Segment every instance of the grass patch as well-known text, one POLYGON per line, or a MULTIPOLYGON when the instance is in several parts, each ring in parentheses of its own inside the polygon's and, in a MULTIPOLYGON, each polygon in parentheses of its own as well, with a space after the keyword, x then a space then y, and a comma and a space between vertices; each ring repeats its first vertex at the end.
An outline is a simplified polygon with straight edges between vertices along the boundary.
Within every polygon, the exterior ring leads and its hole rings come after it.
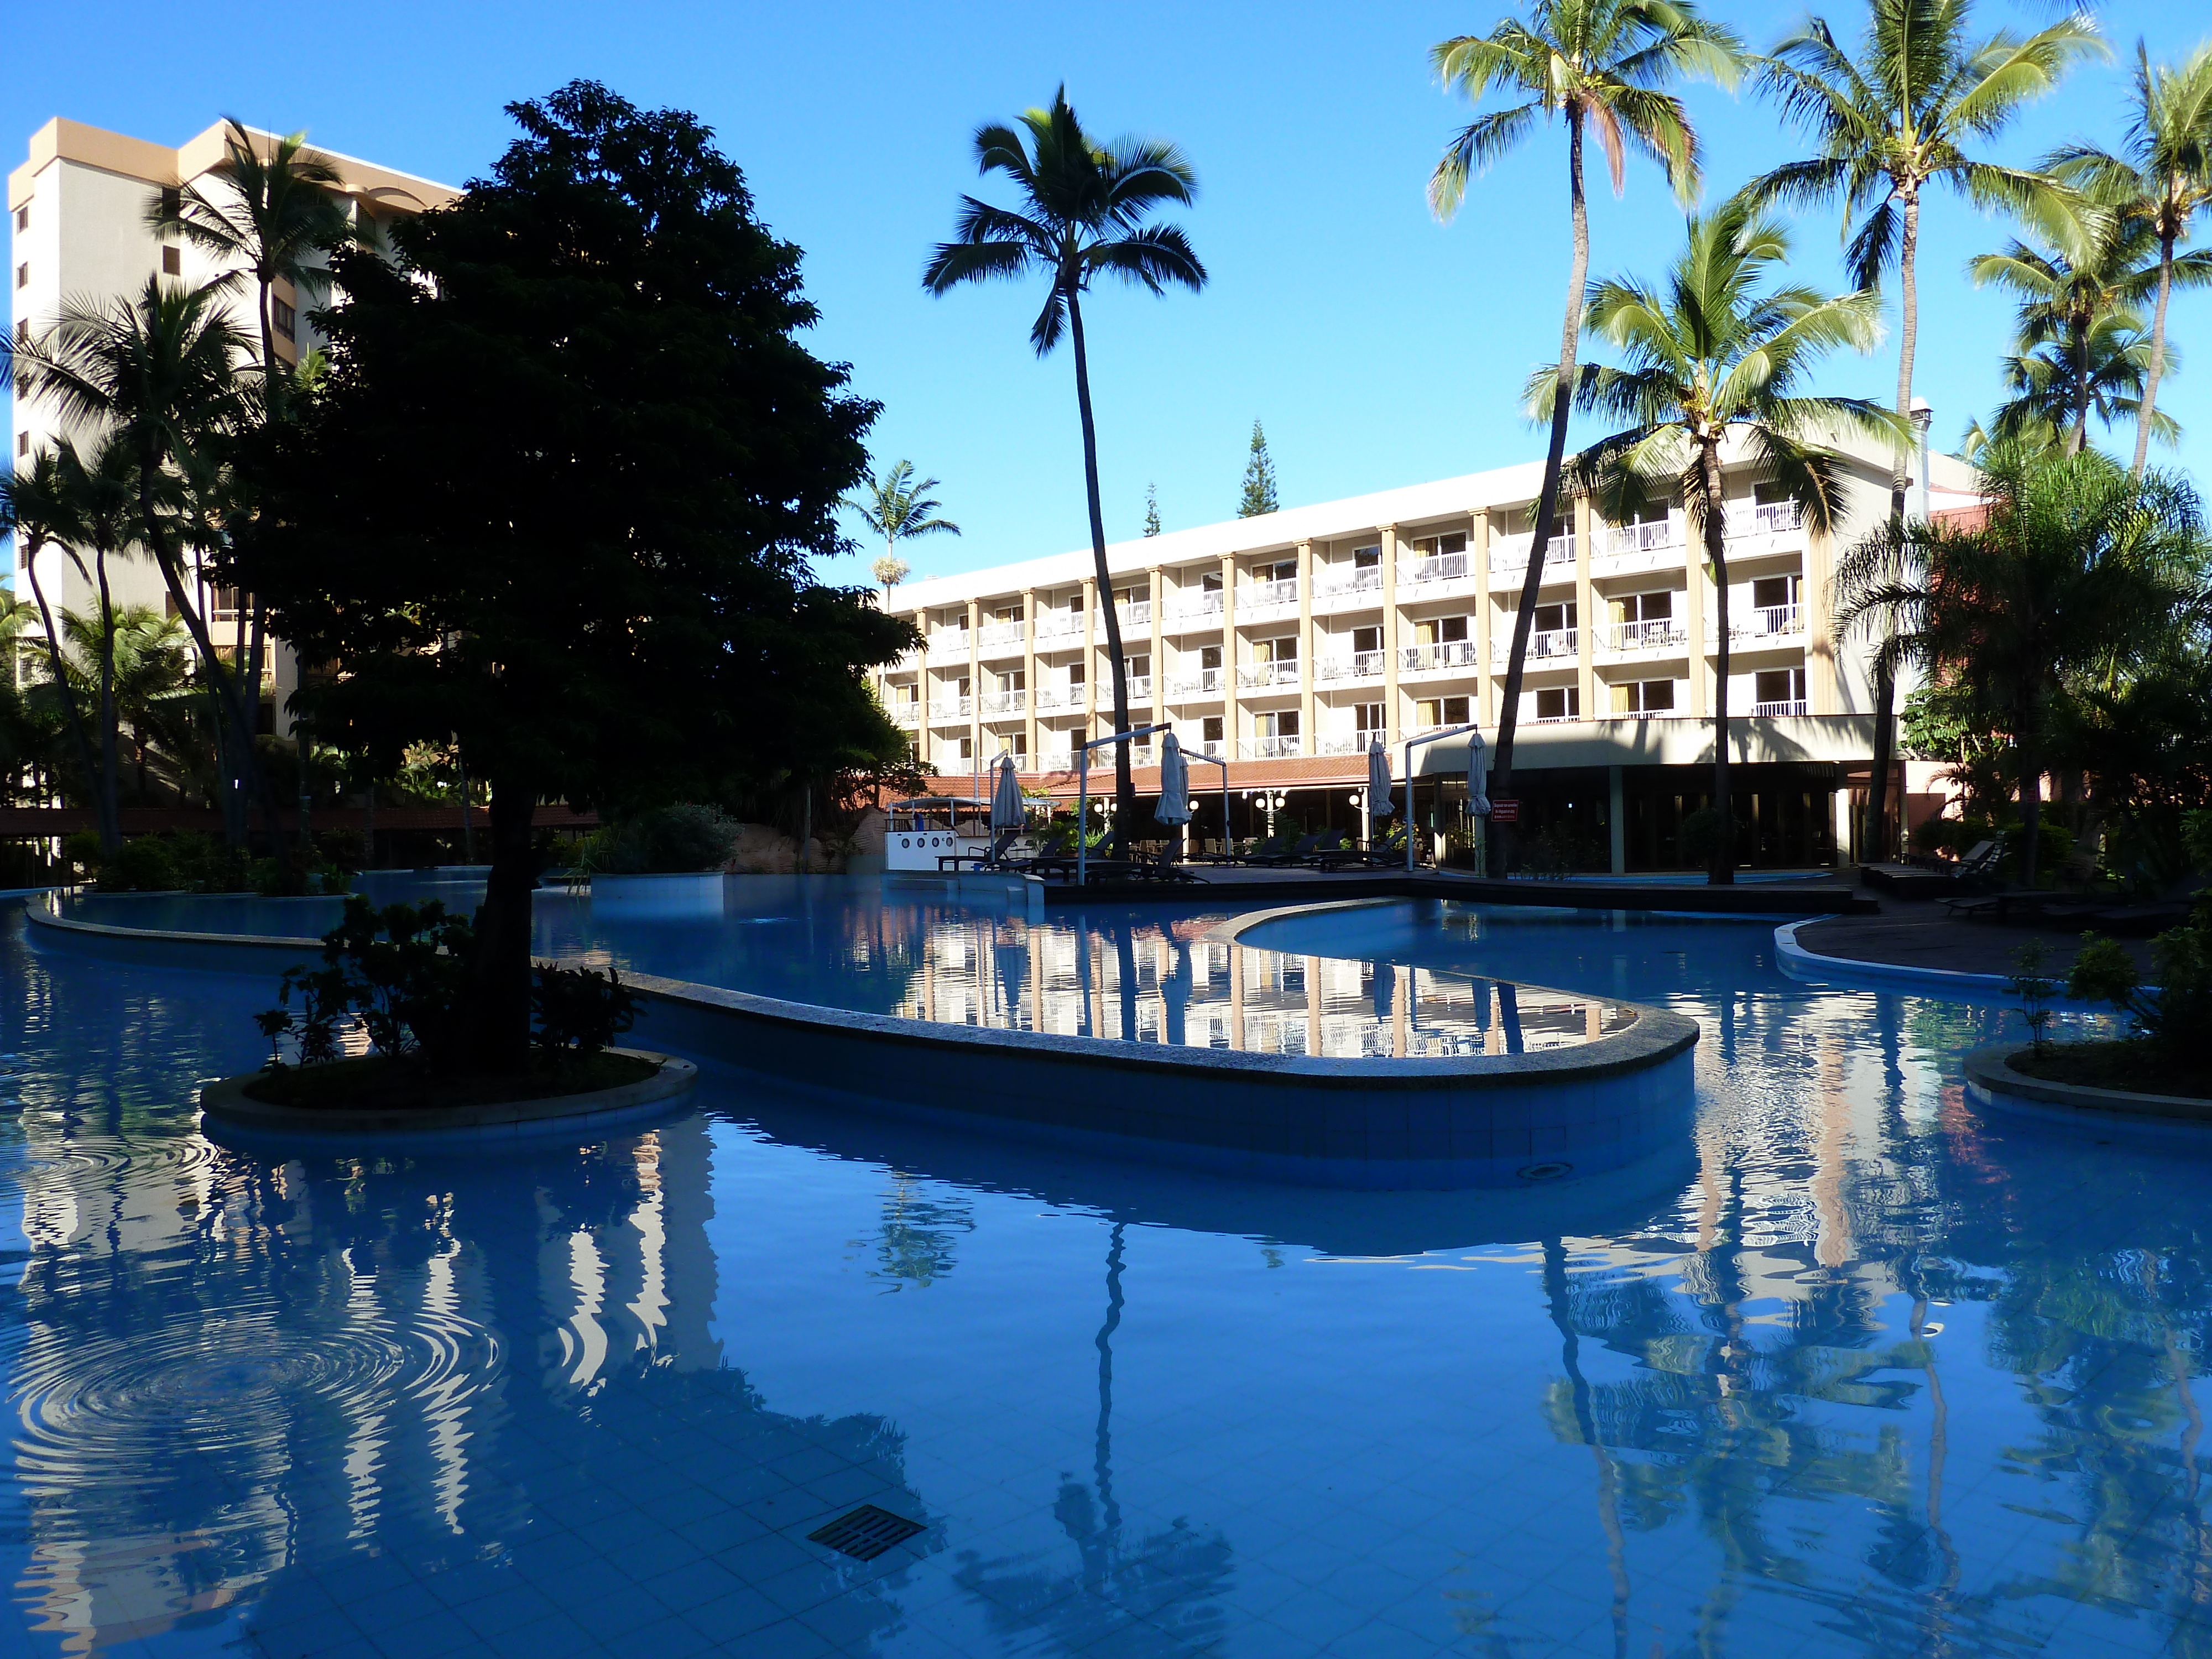
POLYGON ((2010 1069, 2029 1077, 2071 1085, 2212 1100, 2212 1072, 2201 1062, 2179 1066, 2168 1063, 2153 1046, 2137 1038, 2051 1043, 2039 1055, 2026 1050, 2010 1058, 2010 1069))
POLYGON ((562 1062, 533 1050, 528 1068, 520 1073, 428 1075, 415 1060, 374 1055, 262 1073, 243 1091, 248 1097, 262 1103, 311 1109, 437 1111, 586 1093, 644 1081, 660 1069, 656 1062, 604 1050, 585 1060, 562 1062))

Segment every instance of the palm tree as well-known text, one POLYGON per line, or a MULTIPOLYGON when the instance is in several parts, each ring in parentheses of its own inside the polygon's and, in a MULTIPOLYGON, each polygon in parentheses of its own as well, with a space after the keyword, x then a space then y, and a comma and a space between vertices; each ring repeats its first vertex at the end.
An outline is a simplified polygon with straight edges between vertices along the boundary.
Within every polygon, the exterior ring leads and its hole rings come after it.
POLYGON ((846 498, 845 503, 884 542, 885 552, 875 563, 872 571, 888 599, 890 590, 908 574, 908 566, 898 556, 899 542, 933 533, 962 534, 959 526, 939 514, 941 503, 927 493, 941 486, 935 477, 915 480, 913 463, 902 459, 879 476, 869 477, 864 494, 846 498))
MULTIPOLYGON (((1730 646, 1723 460, 1729 451, 1747 458, 1820 534, 1831 533, 1840 512, 1844 459, 1822 441, 1840 431, 1894 437, 1897 420, 1870 401, 1806 394, 1802 389, 1822 359, 1841 347, 1869 351, 1878 338, 1879 297, 1869 289, 1833 298, 1802 286, 1764 286, 1771 269, 1787 264, 1790 246, 1783 230, 1738 198, 1707 217, 1689 217, 1686 247, 1662 287, 1621 278, 1594 285, 1589 301, 1589 326, 1625 359, 1623 368, 1588 368, 1578 376, 1575 400, 1583 409, 1629 423, 1578 455, 1572 473, 1613 518, 1626 518, 1656 488, 1680 502, 1689 526, 1701 534, 1717 591, 1713 805, 1720 820, 1710 881, 1731 884, 1735 867, 1729 775, 1729 684, 1730 646)), ((1547 367, 1529 382, 1533 412, 1550 416, 1557 379, 1547 367)))
POLYGON ((137 550, 139 518, 136 458, 127 441, 113 434, 103 440, 88 464, 72 443, 64 442, 57 455, 59 485, 74 507, 75 538, 93 553, 93 578, 100 605, 96 626, 70 633, 73 641, 94 651, 100 760, 96 785, 101 805, 101 823, 119 825, 119 748, 115 649, 117 633, 109 567, 111 559, 125 556, 137 550))
MULTIPOLYGON (((1107 560, 1081 297, 1096 277, 1111 276, 1161 295, 1170 283, 1198 292, 1207 275, 1180 226, 1146 222, 1163 204, 1190 204, 1196 191, 1194 172, 1175 145, 1127 137, 1103 143, 1084 130, 1060 88, 1049 108, 1029 110, 1016 126, 987 122, 973 138, 980 173, 1005 172, 1022 198, 1018 212, 963 196, 954 240, 936 248, 922 279, 927 291, 939 296, 963 283, 1040 273, 1048 281, 1048 296, 1030 332, 1037 356, 1048 356, 1066 331, 1073 344, 1096 582, 1103 613, 1116 733, 1129 732, 1127 663, 1107 560)), ((1115 746, 1117 836, 1137 823, 1129 743, 1115 746)))
POLYGON ((82 571, 82 562, 71 545, 81 538, 76 502, 63 487, 58 462, 52 453, 41 452, 27 470, 0 470, 0 529, 16 536, 45 639, 49 678, 62 708, 64 721, 94 805, 94 823, 104 853, 113 853, 120 845, 119 826, 108 816, 97 782, 99 775, 92 736, 71 687, 55 608, 47 600, 39 573, 40 556, 47 547, 60 546, 82 571))
POLYGON ((349 211, 331 191, 343 182, 334 161, 307 148, 304 131, 274 139, 265 149, 236 118, 226 117, 225 160, 219 170, 229 188, 227 200, 192 185, 155 197, 147 209, 148 225, 159 235, 179 235, 221 260, 234 264, 233 276, 250 279, 256 289, 261 364, 272 401, 279 398, 282 376, 274 349, 272 290, 278 281, 289 282, 301 296, 327 292, 330 278, 323 257, 353 237, 349 211))
MULTIPOLYGON (((2010 398, 1998 408, 1986 433, 1975 425, 1962 458, 1974 461, 1980 445, 1996 439, 2027 444, 2053 459, 2081 447, 2075 441, 2079 414, 2085 410, 2107 428, 2120 420, 2136 420, 2169 444, 2179 441, 2180 424, 2161 410, 2144 416, 2141 404, 2151 356, 2151 343, 2136 313, 2124 310, 2106 314, 2091 326, 2079 348, 2054 341, 2003 358, 2003 374, 2010 398)), ((2169 347, 2169 362, 2178 362, 2179 352, 2169 347)))
POLYGON ((2160 272, 2133 470, 2140 477, 2145 469, 2159 384, 2166 368, 2167 306, 2173 283, 2176 247, 2188 240, 2195 214, 2212 201, 2212 41, 2201 45, 2178 67, 2152 67, 2139 40, 2131 119, 2118 155, 2084 144, 2060 150, 2046 164, 2057 177, 2081 185, 2129 216, 2150 225, 2160 246, 2160 272))
POLYGON ((2075 400, 2061 425, 2066 453, 2077 453, 2085 443, 2098 379, 2092 368, 2092 337, 2103 328, 2109 346, 2114 325, 2129 331, 2142 327, 2135 308, 2161 286, 2212 284, 2212 253, 2197 252, 2155 263, 2156 232, 2145 220, 2101 213, 2063 237, 2080 250, 2072 258, 2056 245, 2039 248, 2016 238, 2005 249, 1970 260, 1967 272, 1978 286, 1999 285, 2020 296, 2019 343, 2023 355, 2048 347, 2069 367, 2065 380, 2075 400))
POLYGON ((2188 632, 2205 544, 2203 515, 2194 492, 2185 481, 2153 471, 2137 477, 2094 450, 2051 460, 2028 446, 1990 444, 1980 458, 1984 488, 1993 503, 1986 525, 1972 531, 1915 521, 1886 526, 1850 552, 1835 576, 1839 629, 1878 632, 1893 666, 1911 662, 1966 693, 2012 752, 2021 799, 2023 879, 2032 887, 2037 876, 2042 781, 2062 701, 2084 678, 2111 681, 2119 667, 2188 632))
POLYGON ((1605 150, 1614 193, 1624 190, 1625 149, 1631 143, 1662 164, 1682 203, 1694 201, 1700 179, 1696 135, 1680 100, 1660 89, 1679 78, 1700 74, 1732 86, 1741 66, 1739 44, 1730 33, 1704 21, 1687 0, 1537 0, 1528 22, 1502 19, 1488 35, 1454 37, 1431 48, 1431 65, 1443 82, 1476 104, 1493 90, 1522 101, 1480 115, 1449 144, 1430 178, 1429 198, 1437 218, 1449 222, 1464 198, 1468 183, 1556 114, 1566 128, 1571 257, 1547 459, 1511 647, 1492 772, 1491 793, 1510 798, 1515 737, 1530 632, 1559 497, 1589 258, 1589 239, 1583 179, 1584 129, 1593 130, 1605 150))
MULTIPOLYGON (((1923 196, 1938 183, 1977 202, 2063 226, 2066 191, 2043 174, 1973 159, 1967 148, 1994 137, 2025 104, 2051 91, 2072 65, 2106 49, 2087 13, 2075 13, 2024 39, 2002 31, 1978 42, 1969 39, 1972 0, 1869 0, 1869 18, 1855 53, 1840 45, 1827 21, 1814 16, 1761 62, 1760 82, 1814 143, 1814 155, 1776 167, 1744 187, 1754 203, 1843 201, 1850 275, 1856 287, 1873 289, 1892 267, 1899 273, 1901 324, 1895 410, 1901 421, 1911 421, 1918 327, 1917 263, 1923 196)), ((1869 825, 1878 848, 1887 844, 1895 688, 1887 668, 1878 668, 1869 825)), ((1902 525, 1910 481, 1911 439, 1899 437, 1893 470, 1891 520, 1902 525)))

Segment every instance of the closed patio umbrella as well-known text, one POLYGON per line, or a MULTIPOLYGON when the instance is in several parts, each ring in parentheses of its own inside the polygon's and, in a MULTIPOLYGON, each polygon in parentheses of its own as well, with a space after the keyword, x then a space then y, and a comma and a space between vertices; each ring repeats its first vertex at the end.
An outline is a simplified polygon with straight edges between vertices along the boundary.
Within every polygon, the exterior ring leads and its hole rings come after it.
POLYGON ((1012 753, 1001 757, 991 799, 990 825, 994 836, 1006 830, 1020 830, 1026 824, 1027 804, 1019 782, 1017 763, 1012 753))
POLYGON ((1174 853, 1179 854, 1182 827, 1189 822, 1192 815, 1189 797, 1188 766, 1176 735, 1170 731, 1163 738, 1159 757, 1160 778, 1159 794, 1154 813, 1155 820, 1176 830, 1174 853))
POLYGON ((1369 775, 1367 791, 1367 809, 1370 821, 1390 815, 1394 810, 1389 754, 1378 738, 1370 744, 1368 757, 1369 775))
POLYGON ((1491 811, 1491 804, 1486 794, 1486 779, 1487 767, 1484 739, 1479 732, 1469 732, 1468 736, 1468 810, 1475 817, 1487 817, 1491 811))

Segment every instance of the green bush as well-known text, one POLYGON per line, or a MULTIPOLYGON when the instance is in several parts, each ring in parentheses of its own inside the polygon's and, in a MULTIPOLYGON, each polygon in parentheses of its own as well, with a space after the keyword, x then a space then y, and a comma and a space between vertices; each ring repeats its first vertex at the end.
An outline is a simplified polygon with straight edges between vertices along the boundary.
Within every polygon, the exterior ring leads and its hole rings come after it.
POLYGON ((587 872, 613 874, 672 873, 714 870, 731 857, 738 826, 714 806, 694 804, 678 804, 655 809, 629 819, 604 825, 578 846, 574 866, 587 872))
POLYGON ((288 1034, 297 1035, 301 1061, 317 1065, 339 1057, 339 1023, 357 1018, 375 1051, 388 1057, 417 1056, 433 1070, 447 1069, 458 1060, 459 1015, 473 933, 469 920, 447 916, 441 903, 389 905, 380 910, 358 895, 348 897, 341 923, 323 936, 322 969, 289 968, 280 981, 280 1006, 255 1017, 258 1026, 272 1044, 270 1069, 282 1066, 276 1046, 288 1034), (295 994, 301 1004, 297 1015, 291 1010, 295 994))
POLYGON ((536 1046, 560 1061, 588 1060, 633 1028, 638 1012, 634 994, 613 969, 604 974, 590 969, 565 969, 551 963, 535 967, 532 1004, 537 1024, 532 1037, 536 1046))
POLYGON ((173 890, 182 884, 168 845, 159 836, 145 836, 126 840, 115 854, 102 862, 98 872, 99 886, 102 891, 142 892, 173 890))
POLYGON ((2190 1061, 2200 1052, 2203 1036, 2212 1020, 2212 927, 2201 920, 2169 931, 2151 940, 2152 972, 2157 981, 2155 990, 2145 988, 2133 962, 2116 942, 2087 933, 2069 981, 2069 994, 2082 1000, 2105 1001, 2131 1018, 2134 1030, 2172 1064, 2190 1061))
POLYGON ((75 831, 63 839, 61 854, 64 862, 75 866, 81 876, 95 878, 106 859, 97 833, 88 830, 75 831))

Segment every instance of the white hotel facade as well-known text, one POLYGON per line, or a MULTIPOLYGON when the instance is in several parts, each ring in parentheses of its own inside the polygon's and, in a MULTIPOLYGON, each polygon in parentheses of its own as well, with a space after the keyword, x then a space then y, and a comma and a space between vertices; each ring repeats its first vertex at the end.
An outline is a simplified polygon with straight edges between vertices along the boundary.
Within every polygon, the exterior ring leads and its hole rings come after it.
MULTIPOLYGON (((883 704, 951 788, 1012 752, 1032 789, 1073 795, 1077 746, 1114 725, 1101 600, 1116 605, 1128 665, 1132 726, 1167 724, 1186 747, 1229 762, 1233 832, 1249 833, 1263 805, 1311 828, 1354 825, 1369 744, 1380 735, 1398 760, 1407 736, 1474 721, 1493 742, 1542 467, 1528 464, 1109 545, 1110 596, 1101 595, 1087 550, 898 586, 884 603, 921 630, 923 647, 879 673, 883 704)), ((1679 867, 1674 826, 1706 799, 1712 756, 1711 714, 1724 695, 1735 726, 1736 792, 1748 863, 1802 867, 1854 855, 1852 803, 1871 780, 1873 720, 1868 646, 1838 637, 1829 580, 1838 555, 1887 513, 1890 459, 1864 447, 1850 453, 1846 515, 1832 537, 1811 532, 1738 453, 1727 467, 1731 664, 1725 687, 1716 678, 1719 594, 1678 507, 1627 526, 1603 522, 1583 499, 1568 503, 1547 555, 1517 725, 1515 787, 1527 830, 1556 827, 1593 850, 1583 861, 1623 871, 1679 867)), ((1917 467, 1916 512, 1973 501, 1972 469, 1937 453, 1917 467)), ((1446 742, 1417 752, 1417 772, 1464 772, 1463 746, 1446 742)), ((1422 792, 1423 822, 1440 824, 1455 811, 1454 788, 1422 792)), ((1200 834, 1219 834, 1204 807, 1218 775, 1195 767, 1200 834)))

